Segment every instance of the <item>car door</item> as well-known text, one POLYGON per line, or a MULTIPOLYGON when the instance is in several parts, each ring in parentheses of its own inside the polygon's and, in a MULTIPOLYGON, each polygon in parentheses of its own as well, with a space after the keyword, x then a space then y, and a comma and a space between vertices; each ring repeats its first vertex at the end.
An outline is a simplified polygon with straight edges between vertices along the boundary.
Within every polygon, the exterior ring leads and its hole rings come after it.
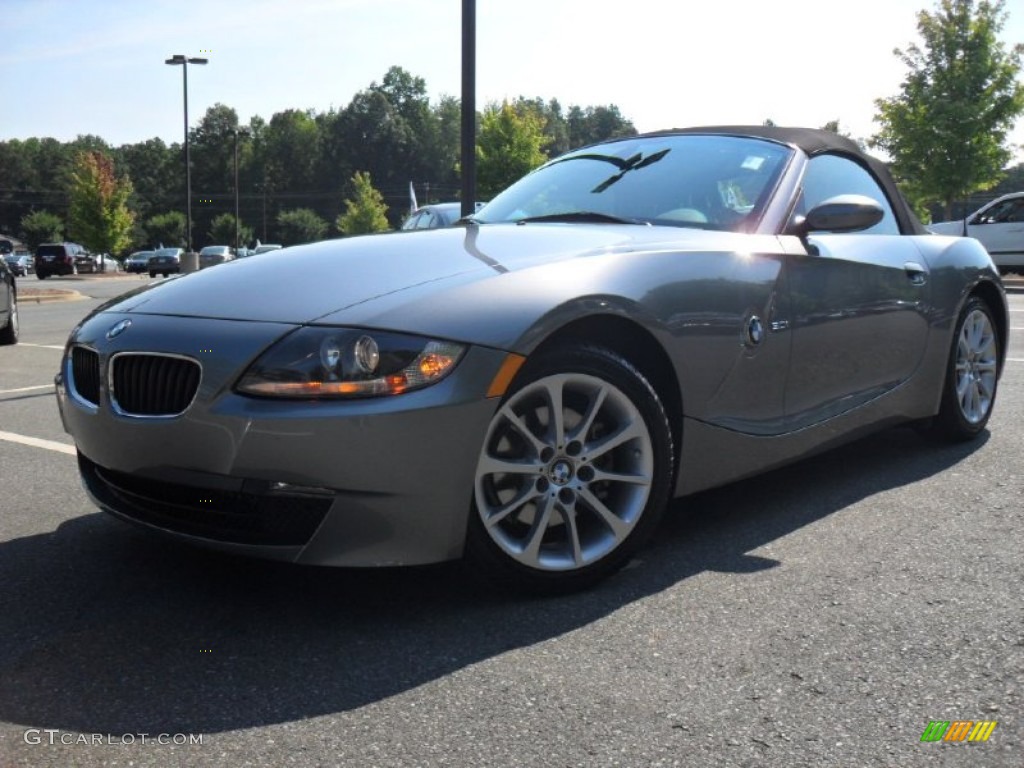
POLYGON ((1016 265, 1024 265, 1024 196, 995 202, 971 217, 967 224, 967 235, 980 240, 995 262, 1001 266, 1016 265))
POLYGON ((793 256, 789 271, 792 341, 791 364, 786 386, 786 416, 788 429, 800 429, 853 409, 897 387, 914 373, 920 362, 928 335, 929 276, 927 267, 912 238, 901 233, 891 205, 882 188, 869 170, 850 158, 838 155, 822 155, 811 158, 804 174, 801 211, 805 211, 838 194, 862 194, 879 202, 885 214, 876 226, 858 233, 809 233, 807 255, 793 256))

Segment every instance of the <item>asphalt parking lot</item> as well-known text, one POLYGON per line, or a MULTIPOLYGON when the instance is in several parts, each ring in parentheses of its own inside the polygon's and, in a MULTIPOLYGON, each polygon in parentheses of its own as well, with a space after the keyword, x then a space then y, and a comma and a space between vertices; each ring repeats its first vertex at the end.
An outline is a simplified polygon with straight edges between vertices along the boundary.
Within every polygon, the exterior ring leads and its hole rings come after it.
POLYGON ((300 568, 197 551, 152 539, 96 511, 79 485, 70 438, 62 431, 50 386, 67 332, 88 309, 148 277, 49 279, 45 289, 77 291, 68 301, 22 302, 22 344, 0 351, 0 768, 15 766, 916 766, 1021 766, 1024 752, 1024 605, 1021 598, 1024 554, 1024 290, 1011 289, 1011 345, 993 418, 983 439, 968 445, 933 444, 909 428, 891 430, 802 463, 676 503, 652 546, 616 578, 585 594, 545 600, 501 596, 474 582, 459 565, 370 571, 300 568), (932 721, 996 722, 986 742, 926 742, 921 737, 932 721))

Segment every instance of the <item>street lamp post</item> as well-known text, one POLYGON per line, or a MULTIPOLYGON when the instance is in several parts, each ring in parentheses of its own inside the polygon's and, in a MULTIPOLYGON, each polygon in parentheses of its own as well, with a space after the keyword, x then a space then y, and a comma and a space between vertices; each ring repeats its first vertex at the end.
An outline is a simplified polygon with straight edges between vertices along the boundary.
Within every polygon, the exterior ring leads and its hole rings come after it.
POLYGON ((248 136, 249 132, 247 129, 235 127, 234 132, 234 183, 235 205, 235 231, 234 246, 237 253, 239 246, 239 232, 240 228, 239 211, 239 176, 238 153, 238 145, 239 135, 248 136))
POLYGON ((476 109, 475 105, 476 77, 476 0, 462 0, 462 77, 461 100, 461 215, 465 217, 475 213, 476 187, 476 109))
POLYGON ((191 174, 189 138, 188 103, 187 72, 188 64, 206 65, 209 59, 197 57, 188 57, 178 54, 164 61, 169 65, 181 65, 183 70, 184 118, 184 148, 186 183, 186 245, 188 254, 192 252, 191 184, 191 174))

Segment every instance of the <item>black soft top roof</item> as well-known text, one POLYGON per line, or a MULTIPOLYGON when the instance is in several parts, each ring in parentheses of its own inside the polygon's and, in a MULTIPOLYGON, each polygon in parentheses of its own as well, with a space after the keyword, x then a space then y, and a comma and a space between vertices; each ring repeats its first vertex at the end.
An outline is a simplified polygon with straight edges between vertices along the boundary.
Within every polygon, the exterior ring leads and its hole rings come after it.
POLYGON ((926 234, 927 231, 910 209, 892 177, 886 164, 862 151, 855 141, 823 129, 771 126, 734 125, 695 127, 658 132, 662 134, 676 133, 711 134, 756 137, 781 142, 798 148, 809 156, 827 153, 846 155, 868 168, 880 182, 893 208, 902 232, 910 234, 926 234))

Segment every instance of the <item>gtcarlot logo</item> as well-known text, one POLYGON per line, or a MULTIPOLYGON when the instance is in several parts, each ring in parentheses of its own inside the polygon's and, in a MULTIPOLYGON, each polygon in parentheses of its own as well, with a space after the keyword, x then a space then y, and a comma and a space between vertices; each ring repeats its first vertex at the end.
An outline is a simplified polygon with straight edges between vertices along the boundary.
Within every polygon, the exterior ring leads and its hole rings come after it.
POLYGON ((923 733, 920 740, 924 742, 935 742, 939 741, 956 742, 987 742, 997 724, 997 721, 930 721, 923 733))
POLYGON ((63 732, 57 729, 29 729, 24 732, 23 738, 26 744, 35 745, 79 745, 83 746, 126 745, 140 744, 145 745, 203 745, 203 734, 163 733, 156 734, 144 733, 108 734, 91 734, 63 732))

